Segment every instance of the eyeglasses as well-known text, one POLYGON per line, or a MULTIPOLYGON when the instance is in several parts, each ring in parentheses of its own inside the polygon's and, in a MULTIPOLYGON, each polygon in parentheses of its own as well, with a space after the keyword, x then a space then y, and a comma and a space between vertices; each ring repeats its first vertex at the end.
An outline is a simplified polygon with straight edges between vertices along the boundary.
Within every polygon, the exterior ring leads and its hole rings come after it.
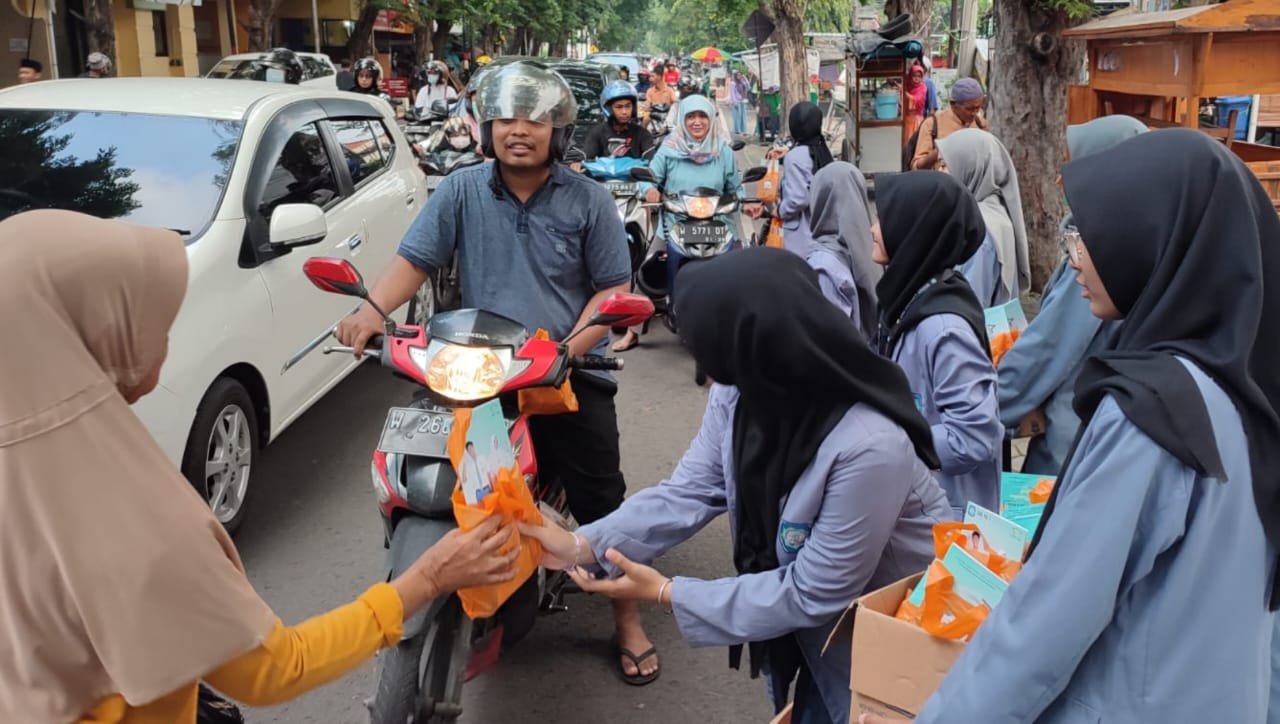
POLYGON ((1085 252, 1081 235, 1075 227, 1069 227, 1063 231, 1062 238, 1062 243, 1065 248, 1071 263, 1076 266, 1080 265, 1085 252))

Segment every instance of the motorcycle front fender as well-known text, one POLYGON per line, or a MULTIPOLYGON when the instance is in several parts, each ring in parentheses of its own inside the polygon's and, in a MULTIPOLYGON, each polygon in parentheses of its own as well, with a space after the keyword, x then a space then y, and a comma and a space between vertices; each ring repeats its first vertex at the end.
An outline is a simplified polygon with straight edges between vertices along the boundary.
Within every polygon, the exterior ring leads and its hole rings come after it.
MULTIPOLYGON (((457 526, 453 520, 431 519, 415 516, 406 516, 399 521, 392 532, 387 557, 388 581, 407 571, 424 552, 457 526)), ((402 640, 406 640, 423 631, 427 621, 433 618, 449 596, 440 596, 404 622, 402 640)))

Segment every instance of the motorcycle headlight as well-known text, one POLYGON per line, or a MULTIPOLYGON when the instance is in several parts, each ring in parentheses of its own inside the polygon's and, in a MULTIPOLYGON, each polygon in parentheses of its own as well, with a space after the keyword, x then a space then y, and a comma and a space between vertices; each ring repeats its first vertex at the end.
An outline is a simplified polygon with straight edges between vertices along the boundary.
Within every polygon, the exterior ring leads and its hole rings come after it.
POLYGON ((689 216, 695 219, 710 219, 716 214, 716 200, 708 197, 702 197, 686 196, 683 200, 689 216))
POLYGON ((511 351, 503 348, 473 347, 433 341, 428 348, 410 348, 409 353, 413 362, 423 370, 428 388, 444 397, 461 402, 484 400, 496 396, 503 387, 512 358, 511 351))

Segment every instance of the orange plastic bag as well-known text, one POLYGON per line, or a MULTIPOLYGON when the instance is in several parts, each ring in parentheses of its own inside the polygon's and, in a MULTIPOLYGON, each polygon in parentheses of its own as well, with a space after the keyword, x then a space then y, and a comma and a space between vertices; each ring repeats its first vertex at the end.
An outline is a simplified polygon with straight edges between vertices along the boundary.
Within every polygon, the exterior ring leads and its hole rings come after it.
POLYGON ((1007 582, 1011 582, 1021 568, 1021 562, 1007 558, 981 544, 975 544, 975 538, 979 532, 978 525, 969 523, 948 522, 935 524, 933 529, 936 558, 942 560, 953 543, 957 545, 975 558, 988 569, 1007 582))
POLYGON ((780 219, 775 217, 771 220, 765 241, 765 246, 776 248, 783 248, 782 229, 782 224, 780 219))
POLYGON ((1043 478, 1028 492, 1029 501, 1033 504, 1043 504, 1048 502, 1056 480, 1052 478, 1043 478))
MULTIPOLYGON (((512 468, 500 470, 493 485, 493 491, 476 505, 467 505, 459 482, 452 495, 453 510, 460 529, 470 531, 493 514, 500 515, 504 525, 514 522, 526 522, 536 525, 542 524, 542 517, 530 490, 517 466, 512 468)), ((501 551, 509 552, 512 545, 521 547, 516 562, 516 576, 508 582, 458 590, 464 612, 472 619, 492 617, 499 608, 537 569, 542 553, 540 543, 534 539, 521 537, 517 532, 514 541, 501 551)), ((466 433, 471 423, 471 409, 455 409, 455 421, 447 445, 449 457, 457 470, 465 451, 466 433)))
POLYGON ((1020 330, 1014 329, 1014 330, 996 335, 990 341, 993 365, 998 366, 1001 359, 1012 347, 1020 335, 1020 330))
MULTIPOLYGON (((518 391, 518 406, 522 414, 529 415, 548 415, 569 413, 578 411, 578 402, 568 379, 558 388, 542 387, 522 389, 518 391)), ((534 335, 534 339, 549 340, 549 334, 543 329, 539 328, 534 335)))
POLYGON ((766 164, 766 173, 759 183, 757 196, 763 204, 775 203, 778 199, 782 174, 782 167, 777 159, 770 159, 766 164))
POLYGON ((991 609, 985 604, 972 604, 954 592, 954 577, 940 561, 935 560, 928 571, 923 604, 920 613, 920 627, 928 633, 939 638, 966 639, 974 633, 989 614, 991 609))

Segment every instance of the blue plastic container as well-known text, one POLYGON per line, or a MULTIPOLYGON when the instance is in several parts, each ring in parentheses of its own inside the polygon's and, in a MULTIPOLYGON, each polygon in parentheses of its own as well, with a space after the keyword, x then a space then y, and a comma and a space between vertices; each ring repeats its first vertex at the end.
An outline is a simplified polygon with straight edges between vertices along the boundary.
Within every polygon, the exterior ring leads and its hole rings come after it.
POLYGON ((877 94, 875 97, 875 115, 878 120, 890 120, 897 119, 899 115, 900 96, 896 93, 891 94, 877 94))
POLYGON ((1249 118, 1249 114, 1253 96, 1247 95, 1241 96, 1224 96, 1216 99, 1217 117, 1218 127, 1225 128, 1228 122, 1230 110, 1238 110, 1236 124, 1233 134, 1235 140, 1246 140, 1249 118))

